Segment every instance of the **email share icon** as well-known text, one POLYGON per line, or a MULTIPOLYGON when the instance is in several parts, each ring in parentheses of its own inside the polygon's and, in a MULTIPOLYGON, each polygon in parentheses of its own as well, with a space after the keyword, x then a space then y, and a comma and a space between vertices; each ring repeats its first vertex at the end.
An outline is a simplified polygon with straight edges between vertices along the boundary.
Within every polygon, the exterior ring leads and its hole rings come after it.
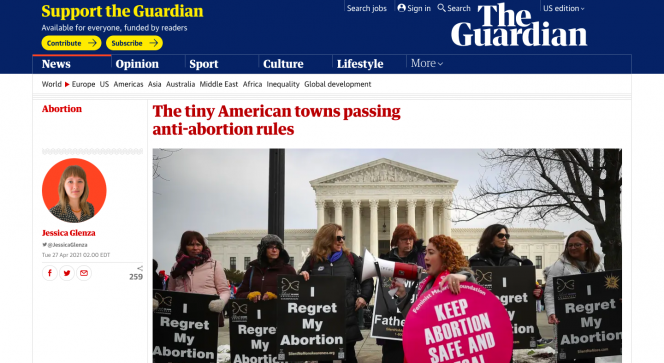
POLYGON ((83 280, 84 281, 90 279, 91 273, 91 271, 89 267, 87 266, 79 266, 77 272, 77 276, 79 280, 83 280))

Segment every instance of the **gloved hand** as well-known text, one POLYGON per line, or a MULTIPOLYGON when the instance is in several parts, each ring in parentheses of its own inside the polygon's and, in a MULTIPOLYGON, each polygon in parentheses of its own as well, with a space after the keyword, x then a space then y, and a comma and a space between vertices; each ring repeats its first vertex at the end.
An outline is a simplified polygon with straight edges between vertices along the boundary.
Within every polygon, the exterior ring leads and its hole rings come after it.
POLYGON ((221 313, 223 310, 226 304, 227 303, 220 299, 216 299, 218 300, 214 300, 209 303, 209 310, 216 313, 221 313))
POLYGON ((261 299, 261 294, 259 291, 256 291, 252 292, 247 295, 247 299, 248 299, 255 303, 256 302, 261 299))
POLYGON ((274 294, 270 292, 266 292, 261 299, 265 301, 270 300, 277 299, 277 296, 274 294))
POLYGON ((178 262, 178 263, 171 274, 171 277, 176 278, 180 276, 184 275, 188 272, 187 271, 191 270, 195 267, 196 259, 191 257, 183 256, 178 262))

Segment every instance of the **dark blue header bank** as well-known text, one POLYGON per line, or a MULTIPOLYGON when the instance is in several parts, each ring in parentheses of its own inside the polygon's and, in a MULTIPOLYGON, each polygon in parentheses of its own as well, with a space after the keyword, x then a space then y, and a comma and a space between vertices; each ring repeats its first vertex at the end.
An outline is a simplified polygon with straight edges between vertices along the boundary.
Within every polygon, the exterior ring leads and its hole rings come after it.
POLYGON ((94 0, 90 1, 20 2, 5 5, 5 50, 0 60, 0 73, 183 73, 334 74, 411 73, 442 74, 465 73, 545 73, 590 74, 664 73, 663 49, 660 39, 659 16, 664 7, 663 3, 643 4, 613 1, 602 3, 587 0, 555 1, 461 1, 296 0, 282 1, 115 1, 94 0))

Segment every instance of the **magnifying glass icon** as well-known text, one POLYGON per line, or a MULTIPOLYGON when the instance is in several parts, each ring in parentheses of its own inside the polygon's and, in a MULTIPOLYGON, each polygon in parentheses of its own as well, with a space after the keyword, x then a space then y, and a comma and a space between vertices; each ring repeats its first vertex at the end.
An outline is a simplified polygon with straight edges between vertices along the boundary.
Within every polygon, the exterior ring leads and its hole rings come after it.
POLYGON ((440 3, 439 3, 437 7, 439 9, 437 10, 441 10, 445 12, 446 12, 444 4, 440 3))

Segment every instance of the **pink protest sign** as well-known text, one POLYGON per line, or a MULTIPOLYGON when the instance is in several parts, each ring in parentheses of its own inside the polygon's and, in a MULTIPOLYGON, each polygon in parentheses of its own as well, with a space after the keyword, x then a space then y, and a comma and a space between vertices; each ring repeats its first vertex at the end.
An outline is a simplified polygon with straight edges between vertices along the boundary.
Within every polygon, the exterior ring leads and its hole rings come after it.
POLYGON ((512 327, 508 313, 498 298, 489 291, 478 285, 464 282, 460 287, 460 294, 453 295, 446 286, 443 290, 432 289, 421 295, 413 305, 408 313, 403 330, 403 343, 406 359, 410 363, 507 363, 511 360, 513 345, 513 336, 512 327))

